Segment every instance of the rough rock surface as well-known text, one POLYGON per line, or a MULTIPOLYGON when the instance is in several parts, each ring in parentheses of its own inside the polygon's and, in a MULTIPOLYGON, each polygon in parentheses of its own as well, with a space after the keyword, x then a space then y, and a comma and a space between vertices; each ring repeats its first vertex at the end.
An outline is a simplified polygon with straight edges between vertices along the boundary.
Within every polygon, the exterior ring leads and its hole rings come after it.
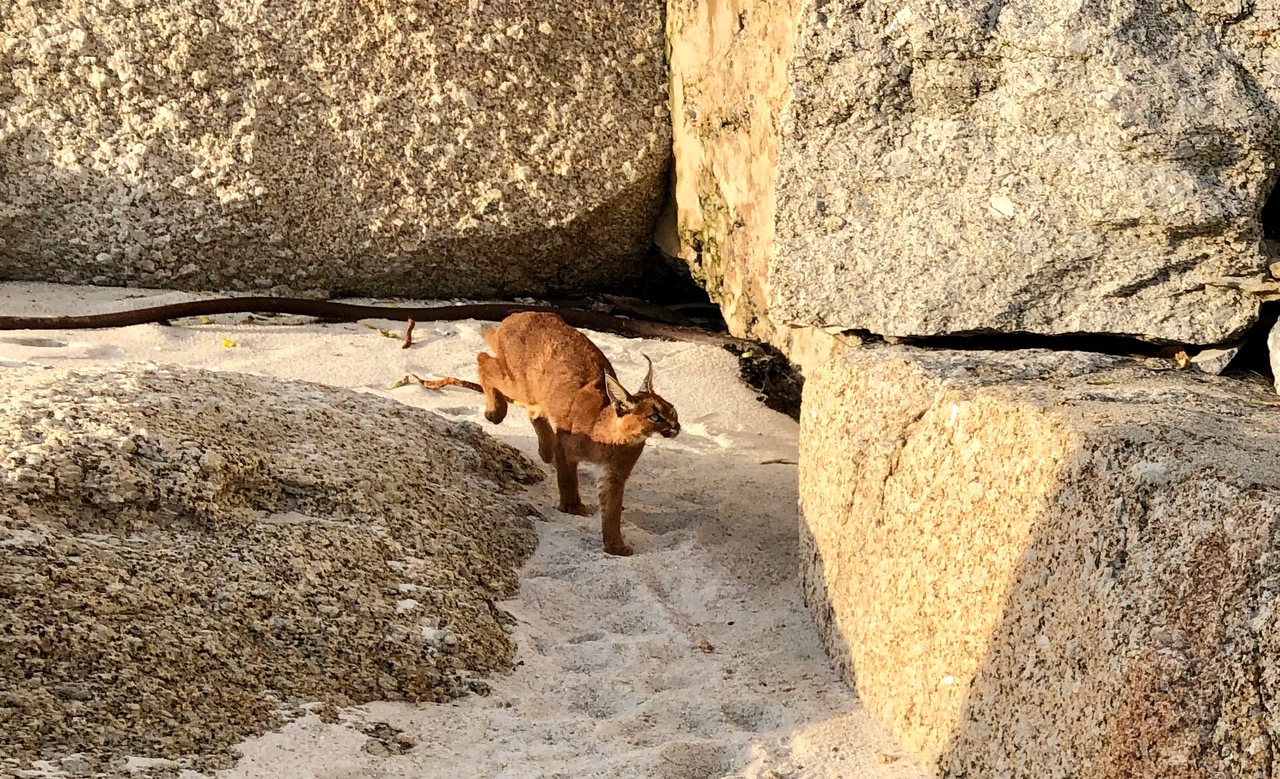
POLYGON ((826 365, 807 381, 801 434, 800 481, 805 595, 829 650, 869 709, 908 748, 933 764, 941 776, 1130 777, 1273 777, 1273 736, 1280 728, 1280 427, 1268 388, 1186 371, 1157 371, 1123 358, 1053 352, 936 352, 887 347, 854 351, 826 365))
POLYGON ((747 0, 725 3, 704 3, 675 0, 668 3, 667 24, 676 179, 676 229, 680 254, 721 307, 727 324, 736 335, 766 340, 785 350, 794 361, 813 333, 807 330, 793 331, 770 316, 768 291, 768 258, 774 251, 776 185, 779 147, 778 115, 788 95, 787 68, 794 47, 799 0, 768 3, 747 0))
MULTIPOLYGON (((668 20, 680 229, 687 256, 722 300, 735 331, 762 335, 785 347, 791 328, 865 330, 882 335, 919 336, 983 331, 1116 334, 1201 344, 1226 342, 1253 323, 1258 305, 1248 294, 1204 282, 1219 276, 1254 276, 1266 270, 1259 213, 1274 181, 1280 122, 1268 81, 1241 66, 1240 57, 1223 43, 1221 14, 1145 0, 1114 7, 1067 5, 1044 0, 1016 3, 796 2, 703 3, 673 0, 668 20)), ((1275 18, 1276 8, 1250 4, 1241 12, 1275 18)))
POLYGON ((77 754, 98 770, 118 770, 127 756, 177 759, 196 769, 227 764, 230 746, 278 721, 284 710, 305 702, 351 705, 372 700, 442 700, 484 687, 477 675, 509 667, 515 651, 495 601, 515 594, 517 568, 536 544, 528 507, 513 494, 515 486, 542 478, 539 468, 471 423, 454 423, 385 399, 314 385, 189 369, 128 366, 113 370, 0 369, 0 767, 77 754))
POLYGON ((303 5, 236 0, 214 4, 151 3, 75 0, 51 5, 35 0, 0 0, 0 278, 195 289, 246 290, 273 287, 429 297, 537 294, 617 287, 637 278, 664 195, 671 153, 661 3, 571 1, 542 7, 513 1, 423 4, 321 0, 303 5))

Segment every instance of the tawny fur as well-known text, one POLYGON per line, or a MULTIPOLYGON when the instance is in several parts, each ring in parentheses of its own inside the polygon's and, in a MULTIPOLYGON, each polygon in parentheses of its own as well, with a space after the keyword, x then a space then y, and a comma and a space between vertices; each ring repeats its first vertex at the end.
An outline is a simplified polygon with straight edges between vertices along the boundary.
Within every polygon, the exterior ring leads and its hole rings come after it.
POLYGON ((588 517, 593 512, 581 502, 578 480, 579 463, 588 462, 602 466, 599 490, 603 543, 606 553, 629 556, 634 550, 624 541, 621 526, 624 486, 650 436, 675 437, 680 429, 675 407, 652 391, 652 367, 638 391, 632 395, 618 383, 611 363, 594 343, 555 314, 538 312, 513 313, 484 336, 493 354, 481 353, 477 359, 480 384, 486 399, 485 417, 496 425, 505 419, 509 402, 515 401, 526 409, 538 438, 539 456, 556 468, 560 510, 588 517))

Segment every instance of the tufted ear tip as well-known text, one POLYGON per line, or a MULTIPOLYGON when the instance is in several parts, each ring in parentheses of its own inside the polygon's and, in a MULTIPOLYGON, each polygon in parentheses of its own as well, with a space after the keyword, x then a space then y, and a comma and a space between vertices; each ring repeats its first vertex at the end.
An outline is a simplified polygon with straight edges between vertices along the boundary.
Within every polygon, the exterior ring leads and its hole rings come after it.
POLYGON ((646 355, 642 353, 642 355, 648 364, 648 368, 647 373, 639 388, 639 393, 653 394, 653 364, 651 359, 646 355))

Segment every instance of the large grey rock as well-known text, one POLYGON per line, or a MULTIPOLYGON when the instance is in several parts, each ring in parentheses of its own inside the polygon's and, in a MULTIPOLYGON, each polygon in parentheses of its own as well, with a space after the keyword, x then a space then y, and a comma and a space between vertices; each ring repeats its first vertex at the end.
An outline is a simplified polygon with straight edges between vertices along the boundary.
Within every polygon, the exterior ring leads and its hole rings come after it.
POLYGON ((125 757, 192 759, 198 768, 227 764, 232 745, 277 723, 282 709, 304 702, 349 705, 376 700, 438 701, 484 688, 475 675, 511 667, 515 651, 497 602, 515 594, 516 570, 535 545, 530 515, 516 488, 543 476, 531 461, 469 423, 452 422, 383 398, 308 384, 188 369, 127 366, 95 370, 0 369, 0 769, 40 757, 56 761, 76 751, 120 775, 125 757))
MULTIPOLYGON (((764 336, 783 346, 800 332, 859 329, 892 336, 921 336, 981 331, 1116 334, 1201 344, 1226 342, 1253 323, 1258 307, 1253 297, 1206 280, 1264 273, 1259 213, 1275 177, 1271 167, 1280 152, 1280 116, 1260 74, 1256 79, 1222 41, 1220 18, 1188 6, 1140 0, 1118 6, 1053 2, 916 3, 905 0, 745 3, 740 14, 721 13, 715 4, 678 0, 670 11, 673 111, 680 226, 686 256, 723 302, 734 331, 764 336)), ((1249 6, 1253 15, 1279 21, 1275 7, 1249 6)))
POLYGON ((1119 357, 1049 352, 929 352, 889 347, 852 352, 825 365, 806 381, 799 468, 805 596, 829 651, 868 708, 907 747, 947 777, 1115 778, 1120 777, 1269 777, 1275 774, 1272 738, 1280 729, 1280 432, 1269 388, 1185 371, 1151 370, 1119 357))
POLYGON ((368 294, 431 297, 537 294, 617 287, 637 278, 663 198, 671 151, 661 2, 568 2, 539 7, 518 3, 321 0, 303 5, 232 0, 215 4, 0 1, 0 278, 236 290, 281 286, 368 294))

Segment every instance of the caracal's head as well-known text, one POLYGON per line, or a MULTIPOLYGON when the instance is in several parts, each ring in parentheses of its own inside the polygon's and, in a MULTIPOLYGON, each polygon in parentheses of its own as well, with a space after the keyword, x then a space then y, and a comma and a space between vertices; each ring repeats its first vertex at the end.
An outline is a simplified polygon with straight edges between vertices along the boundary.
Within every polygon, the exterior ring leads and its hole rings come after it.
POLYGON ((629 438, 637 442, 656 435, 673 439, 680 431, 678 415, 674 406, 653 391, 653 361, 644 356, 649 365, 647 374, 637 392, 633 394, 627 391, 613 376, 605 375, 605 387, 619 423, 629 438))

